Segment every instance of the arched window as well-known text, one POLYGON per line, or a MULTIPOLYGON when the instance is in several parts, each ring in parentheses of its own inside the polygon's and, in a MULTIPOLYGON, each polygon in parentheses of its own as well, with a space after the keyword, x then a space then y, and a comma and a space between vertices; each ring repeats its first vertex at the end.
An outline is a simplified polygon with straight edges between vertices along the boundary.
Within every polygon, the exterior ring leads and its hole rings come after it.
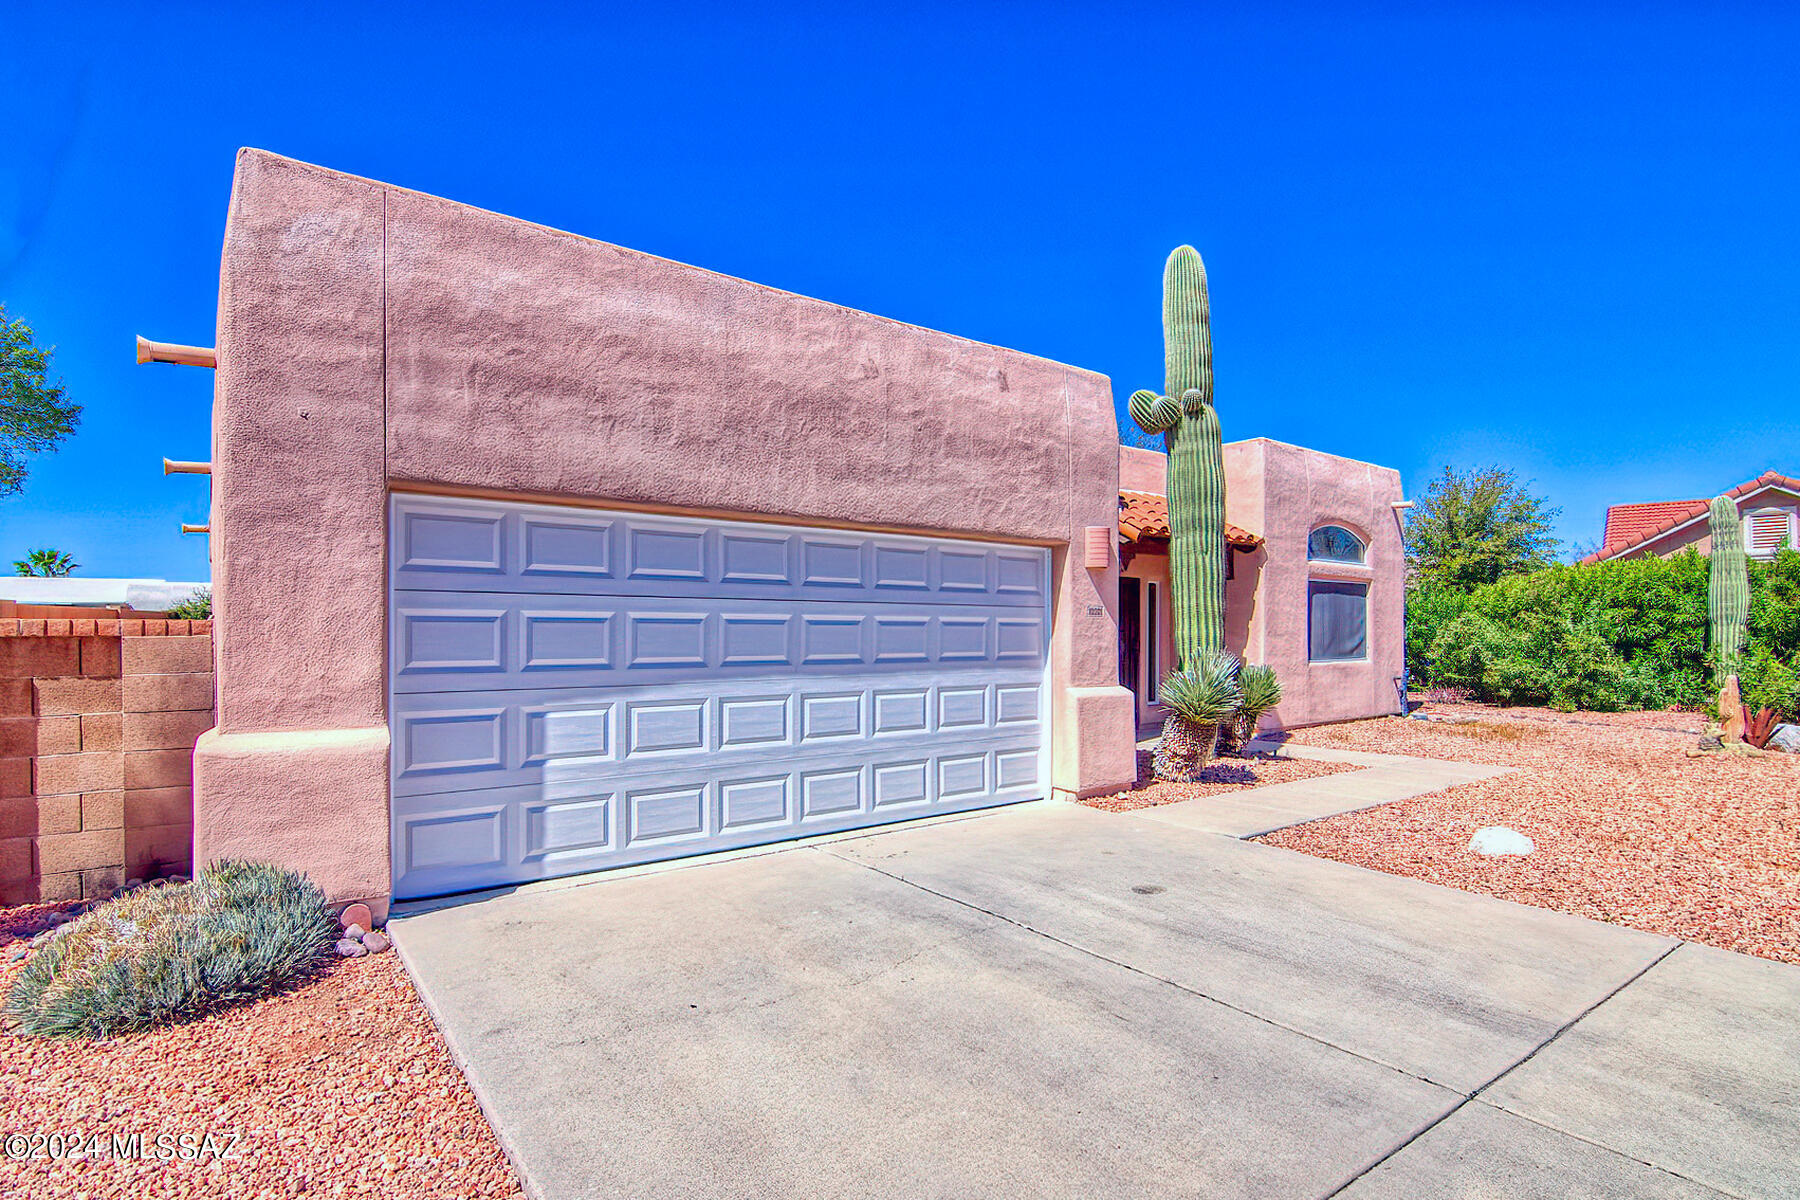
POLYGON ((1365 546, 1362 540, 1349 530, 1338 525, 1326 525, 1313 530, 1308 539, 1308 560, 1361 564, 1365 562, 1365 546))

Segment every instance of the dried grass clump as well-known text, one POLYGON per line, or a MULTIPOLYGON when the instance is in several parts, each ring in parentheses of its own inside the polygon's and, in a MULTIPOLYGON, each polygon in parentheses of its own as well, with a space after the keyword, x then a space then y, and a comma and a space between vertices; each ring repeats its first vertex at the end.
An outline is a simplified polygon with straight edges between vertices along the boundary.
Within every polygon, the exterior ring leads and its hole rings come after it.
POLYGON ((222 860, 204 868, 192 883, 156 886, 128 893, 78 918, 32 956, 9 991, 4 1008, 21 1033, 37 1036, 103 1037, 191 1020, 218 1009, 254 999, 304 978, 330 958, 337 926, 321 891, 305 877, 269 864, 222 860))

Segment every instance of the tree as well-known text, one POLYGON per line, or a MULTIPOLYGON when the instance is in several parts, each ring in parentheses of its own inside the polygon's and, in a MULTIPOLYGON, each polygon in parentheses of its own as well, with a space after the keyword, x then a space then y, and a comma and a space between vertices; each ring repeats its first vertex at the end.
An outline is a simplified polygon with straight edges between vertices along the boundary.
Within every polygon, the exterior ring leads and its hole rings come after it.
POLYGON ((1405 542, 1408 577, 1415 585, 1442 586, 1465 591, 1508 575, 1536 570, 1551 565, 1557 544, 1550 525, 1561 512, 1519 484, 1511 471, 1496 466, 1459 473, 1448 467, 1430 485, 1406 521, 1405 542))
POLYGON ((68 399, 62 381, 51 382, 47 371, 52 351, 38 347, 32 327, 23 320, 7 320, 5 306, 0 303, 0 497, 21 491, 27 474, 26 456, 49 451, 72 433, 79 420, 82 407, 68 399))
POLYGON ((14 562, 17 577, 62 577, 70 575, 79 565, 70 554, 46 548, 28 552, 25 558, 14 562))

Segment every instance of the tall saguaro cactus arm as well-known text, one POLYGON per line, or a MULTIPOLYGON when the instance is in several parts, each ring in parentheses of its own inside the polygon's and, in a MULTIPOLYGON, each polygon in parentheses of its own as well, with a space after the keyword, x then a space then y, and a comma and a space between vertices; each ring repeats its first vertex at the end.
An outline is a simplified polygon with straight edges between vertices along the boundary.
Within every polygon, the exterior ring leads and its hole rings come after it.
POLYGON ((1718 682, 1721 687, 1727 678, 1738 673, 1744 644, 1750 592, 1741 518, 1734 502, 1723 496, 1713 499, 1709 508, 1709 530, 1711 545, 1709 563, 1709 593, 1710 645, 1716 665, 1718 682))
POLYGON ((1214 405, 1209 301, 1204 264, 1198 252, 1185 244, 1172 252, 1165 264, 1163 306, 1166 375, 1164 395, 1141 389, 1130 397, 1127 408, 1134 422, 1149 433, 1164 433, 1168 452, 1167 487, 1171 534, 1171 601, 1176 655, 1183 668, 1205 653, 1223 649, 1225 594, 1225 486, 1220 428, 1214 405))

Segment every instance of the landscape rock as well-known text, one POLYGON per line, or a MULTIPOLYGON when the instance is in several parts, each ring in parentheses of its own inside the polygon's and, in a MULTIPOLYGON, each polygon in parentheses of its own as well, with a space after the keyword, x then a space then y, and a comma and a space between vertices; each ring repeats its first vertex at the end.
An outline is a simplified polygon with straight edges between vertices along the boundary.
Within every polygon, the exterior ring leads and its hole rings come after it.
POLYGON ((1515 830, 1502 826, 1487 826, 1477 830, 1468 845, 1468 849, 1476 853, 1488 856, 1518 856, 1529 855, 1535 851, 1535 845, 1530 838, 1515 830))
POLYGON ((339 956, 345 958, 362 956, 368 953, 367 948, 359 941, 346 938, 336 942, 336 951, 339 956))
POLYGON ((1800 725, 1788 724, 1776 725, 1767 744, 1767 749, 1791 753, 1800 753, 1800 725))
POLYGON ((368 931, 365 927, 358 923, 351 923, 344 927, 343 936, 345 940, 361 940, 368 931))
POLYGON ((362 936, 362 944, 371 953, 380 953, 390 948, 391 940, 386 934, 380 931, 370 931, 362 936))
POLYGON ((339 914, 340 927, 347 928, 355 924, 365 930, 373 928, 374 923, 371 909, 367 904, 357 902, 347 905, 339 914))
POLYGON ((8 949, 7 962, 16 962, 28 956, 31 947, 22 942, 15 944, 8 949))

